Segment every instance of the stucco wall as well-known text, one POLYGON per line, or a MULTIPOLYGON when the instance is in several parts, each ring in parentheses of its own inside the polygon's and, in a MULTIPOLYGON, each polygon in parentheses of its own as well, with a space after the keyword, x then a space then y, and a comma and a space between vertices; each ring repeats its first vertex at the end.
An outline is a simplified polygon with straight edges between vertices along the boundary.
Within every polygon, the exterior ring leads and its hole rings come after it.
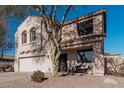
MULTIPOLYGON (((43 72, 46 67, 46 65, 47 65, 51 68, 49 69, 52 69, 51 59, 49 58, 48 60, 50 50, 49 45, 46 41, 48 39, 47 35, 45 31, 44 25, 42 25, 42 29, 41 31, 41 26, 42 18, 40 17, 29 16, 18 28, 15 34, 15 40, 17 44, 16 50, 16 54, 15 59, 16 59, 14 63, 14 68, 16 72, 18 72, 20 68, 20 65, 19 60, 21 59, 32 58, 32 60, 35 60, 36 57, 41 57, 42 59, 42 56, 45 56, 46 62, 43 70, 43 72), (37 40, 32 42, 30 40, 30 30, 33 26, 34 27, 36 28, 37 36, 37 40), (22 44, 22 35, 23 31, 26 31, 27 33, 27 43, 22 44), (48 61, 49 61, 49 65, 48 65, 48 61), (43 47, 43 49, 41 48, 43 47), (41 50, 42 49, 42 52, 41 50)), ((39 63, 44 61, 42 60, 41 59, 39 63)), ((23 61, 25 60, 20 60, 23 61)))

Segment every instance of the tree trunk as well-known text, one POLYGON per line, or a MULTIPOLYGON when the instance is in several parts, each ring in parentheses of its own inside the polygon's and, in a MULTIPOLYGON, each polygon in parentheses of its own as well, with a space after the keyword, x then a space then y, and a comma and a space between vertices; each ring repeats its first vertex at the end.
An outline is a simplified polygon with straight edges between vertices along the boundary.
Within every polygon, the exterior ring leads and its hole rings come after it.
POLYGON ((58 75, 58 67, 59 57, 61 53, 61 50, 59 48, 53 47, 51 54, 52 64, 53 68, 53 72, 52 73, 53 77, 57 77, 58 75))
POLYGON ((53 63, 53 73, 52 73, 54 78, 58 76, 58 62, 57 61, 53 63))

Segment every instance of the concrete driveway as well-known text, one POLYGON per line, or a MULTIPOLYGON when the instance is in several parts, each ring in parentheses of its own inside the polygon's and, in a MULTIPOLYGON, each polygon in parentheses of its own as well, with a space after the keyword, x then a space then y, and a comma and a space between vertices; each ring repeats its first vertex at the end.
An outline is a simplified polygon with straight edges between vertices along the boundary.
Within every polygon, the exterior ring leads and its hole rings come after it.
POLYGON ((3 72, 5 73, 0 73, 0 83, 3 83, 17 80, 28 77, 32 74, 31 73, 21 72, 3 72))

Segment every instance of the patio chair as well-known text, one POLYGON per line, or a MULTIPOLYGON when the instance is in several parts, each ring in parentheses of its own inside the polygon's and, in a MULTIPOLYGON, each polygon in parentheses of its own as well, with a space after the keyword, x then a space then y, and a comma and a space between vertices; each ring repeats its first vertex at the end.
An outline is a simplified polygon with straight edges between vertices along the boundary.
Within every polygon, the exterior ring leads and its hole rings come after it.
POLYGON ((84 64, 80 64, 79 66, 76 66, 76 72, 81 73, 89 73, 87 72, 89 68, 89 64, 87 63, 82 63, 84 64))

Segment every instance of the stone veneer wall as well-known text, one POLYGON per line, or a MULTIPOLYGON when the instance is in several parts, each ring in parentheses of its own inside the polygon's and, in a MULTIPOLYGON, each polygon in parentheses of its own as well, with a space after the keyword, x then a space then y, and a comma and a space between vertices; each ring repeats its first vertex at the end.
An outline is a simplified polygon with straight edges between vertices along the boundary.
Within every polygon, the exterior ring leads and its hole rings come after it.
POLYGON ((71 41, 69 40, 74 40, 75 38, 79 38, 77 31, 77 23, 78 23, 91 19, 93 19, 93 34, 100 34, 101 35, 105 33, 104 29, 105 31, 104 26, 104 15, 102 14, 94 16, 93 16, 89 18, 87 18, 83 20, 83 19, 79 21, 69 24, 64 26, 62 30, 62 37, 61 35, 62 39, 62 42, 71 41))
MULTIPOLYGON (((83 49, 84 46, 90 47, 88 46, 93 46, 93 61, 94 59, 93 67, 92 71, 89 73, 100 75, 104 75, 105 70, 104 67, 105 66, 104 61, 104 37, 100 37, 99 39, 101 40, 91 43, 83 44, 82 45, 79 41, 79 44, 78 43, 78 41, 76 41, 76 39, 81 37, 78 36, 77 29, 77 24, 78 22, 82 22, 90 19, 93 19, 93 34, 95 34, 104 35, 105 31, 104 22, 105 22, 104 15, 103 13, 100 14, 95 16, 89 17, 83 20, 81 20, 77 22, 75 22, 65 26, 63 29, 62 38, 62 43, 63 41, 67 47, 63 49, 69 48, 67 49, 71 48, 72 49, 76 48, 76 50, 79 46, 79 49, 83 49), (71 44, 77 44, 79 45, 73 45, 71 44), (71 45, 70 47, 69 47, 66 45, 71 45)), ((88 36, 85 36, 84 40, 85 42, 88 38, 86 37, 88 36)), ((90 40, 97 38, 98 37, 95 37, 93 38, 88 39, 90 40)), ((81 42, 83 43, 83 41, 81 42)))
POLYGON ((105 65, 104 62, 104 58, 102 46, 103 46, 102 42, 96 42, 98 43, 94 43, 93 46, 93 57, 94 61, 93 68, 93 74, 102 75, 104 75, 104 70, 105 72, 104 65, 105 65))

